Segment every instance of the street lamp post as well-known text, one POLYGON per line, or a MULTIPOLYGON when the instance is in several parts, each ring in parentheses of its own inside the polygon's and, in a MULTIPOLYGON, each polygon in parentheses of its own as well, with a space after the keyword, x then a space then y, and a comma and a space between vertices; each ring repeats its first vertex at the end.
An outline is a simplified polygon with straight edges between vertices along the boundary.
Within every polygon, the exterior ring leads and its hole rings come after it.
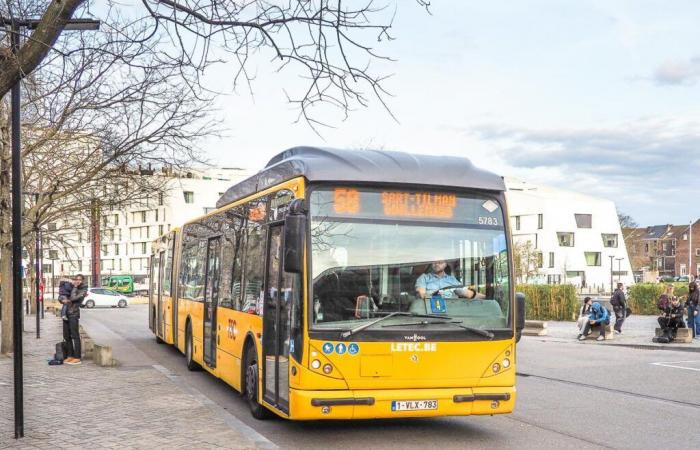
MULTIPOLYGON (((21 244, 22 196, 21 179, 20 118, 20 80, 11 89, 11 120, 12 124, 11 137, 11 161, 12 241, 13 333, 14 400, 15 439, 24 437, 23 384, 22 331, 22 280, 20 270, 22 259, 21 244)), ((30 19, 20 20, 12 18, 0 17, 3 25, 9 28, 12 55, 16 57, 19 51, 21 29, 35 29, 41 23, 41 19, 30 19)), ((100 21, 86 19, 75 19, 67 21, 63 30, 95 30, 99 28, 100 21)))
POLYGON ((611 293, 614 292, 613 285, 613 263, 614 255, 611 255, 609 256, 610 260, 610 287, 611 287, 610 291, 611 293))

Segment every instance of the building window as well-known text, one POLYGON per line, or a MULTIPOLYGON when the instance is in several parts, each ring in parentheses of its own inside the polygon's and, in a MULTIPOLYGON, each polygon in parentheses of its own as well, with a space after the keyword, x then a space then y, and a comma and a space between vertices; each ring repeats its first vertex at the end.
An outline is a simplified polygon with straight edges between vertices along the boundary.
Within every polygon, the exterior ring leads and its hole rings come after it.
POLYGON ((543 268, 544 263, 543 260, 543 253, 539 252, 536 254, 537 262, 537 268, 543 268))
POLYGON ((680 276, 684 276, 687 275, 687 268, 685 264, 681 264, 680 267, 680 276))
POLYGON ((696 248, 695 251, 695 256, 700 256, 700 248, 696 248))
POLYGON ((684 240, 688 240, 688 235, 689 234, 685 233, 682 235, 682 239, 684 240))
POLYGON ((649 245, 650 244, 646 243, 644 245, 644 250, 645 254, 648 254, 649 252, 649 245))
POLYGON ((601 253, 599 252, 584 252, 585 254, 586 264, 589 266, 601 266, 601 253))
POLYGON ((158 194, 158 204, 159 206, 163 206, 164 197, 162 192, 158 194))
POLYGON ((119 216, 118 214, 114 214, 114 225, 117 226, 119 225, 119 216))
POLYGON ((663 243, 662 244, 662 250, 665 252, 667 249, 667 243, 665 242, 663 243))
POLYGON ((521 226, 520 216, 515 216, 515 228, 516 230, 520 230, 521 226))
POLYGON ((48 231, 56 231, 57 229, 57 224, 54 222, 50 222, 52 223, 48 223, 48 231))
POLYGON ((538 229, 543 229, 543 214, 538 214, 538 229))
POLYGON ((548 267, 550 268, 554 268, 555 264, 555 256, 554 252, 549 252, 549 263, 548 267))
POLYGON ((114 247, 114 254, 118 256, 119 254, 119 244, 115 244, 114 247))
POLYGON ((155 211, 155 221, 157 222, 159 219, 159 211, 157 208, 155 211))
POLYGON ((140 212, 141 218, 141 223, 145 223, 147 220, 147 216, 146 211, 142 211, 140 212))
POLYGON ((103 255, 107 255, 108 251, 108 249, 107 245, 102 245, 102 253, 103 255))
POLYGON ((609 248, 617 248, 618 246, 618 235, 616 234, 602 234, 602 238, 604 246, 604 247, 609 248))
POLYGON ((575 218, 577 225, 578 228, 592 228, 592 215, 590 214, 575 214, 575 218))
POLYGON ((159 225, 159 236, 162 236, 164 233, 164 227, 161 223, 161 225, 159 225))
POLYGON ((183 191, 184 199, 186 204, 190 204, 194 203, 194 193, 191 191, 183 191))
POLYGON ((141 254, 147 254, 147 244, 146 242, 142 242, 141 245, 141 254))
POLYGON ((557 234, 559 245, 559 246, 566 247, 573 247, 574 245, 574 233, 568 232, 558 232, 557 234))

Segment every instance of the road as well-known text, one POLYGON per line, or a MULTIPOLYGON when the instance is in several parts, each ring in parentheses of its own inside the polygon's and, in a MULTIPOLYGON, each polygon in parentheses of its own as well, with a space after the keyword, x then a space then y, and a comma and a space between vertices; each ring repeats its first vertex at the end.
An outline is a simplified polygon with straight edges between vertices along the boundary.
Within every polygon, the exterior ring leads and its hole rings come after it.
POLYGON ((103 309, 85 310, 82 321, 97 342, 111 344, 121 370, 146 366, 162 366, 190 392, 214 403, 224 415, 229 414, 281 448, 343 448, 347 449, 434 448, 446 449, 455 448, 493 449, 498 448, 539 449, 586 448, 652 449, 671 447, 677 449, 700 449, 700 354, 661 350, 654 351, 576 343, 544 342, 535 338, 524 338, 519 345, 518 362, 518 401, 515 413, 508 416, 338 422, 293 422, 277 419, 258 421, 250 416, 247 405, 232 388, 204 372, 189 372, 180 353, 170 346, 157 344, 147 325, 147 308, 143 305, 133 305, 126 309, 103 309))

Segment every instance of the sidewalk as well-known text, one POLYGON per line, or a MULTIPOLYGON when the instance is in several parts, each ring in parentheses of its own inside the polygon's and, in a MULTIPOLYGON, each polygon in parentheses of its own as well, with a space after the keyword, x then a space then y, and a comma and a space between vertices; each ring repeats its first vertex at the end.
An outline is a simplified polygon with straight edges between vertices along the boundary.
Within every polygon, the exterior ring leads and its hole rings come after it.
POLYGON ((25 320, 26 330, 23 337, 24 351, 24 396, 25 438, 14 440, 13 389, 13 360, 0 355, 0 448, 35 449, 53 448, 68 449, 79 448, 102 449, 127 448, 131 449, 178 448, 212 449, 216 448, 253 449, 255 445, 200 399, 182 390, 168 375, 149 365, 124 368, 100 368, 87 359, 79 366, 48 366, 47 359, 52 356, 55 343, 61 341, 61 319, 47 314, 41 325, 42 339, 36 340, 33 316, 25 320))
MULTIPOLYGON (((656 328, 658 327, 657 316, 645 316, 633 315, 626 319, 622 328, 623 334, 615 334, 613 339, 600 342, 591 339, 581 342, 581 345, 599 345, 620 346, 656 350, 669 349, 679 351, 700 352, 700 340, 694 338, 692 343, 679 343, 661 344, 652 342, 656 328)), ((533 339, 546 341, 577 342, 578 329, 575 322, 566 322, 548 321, 548 336, 524 336, 523 339, 533 339)))

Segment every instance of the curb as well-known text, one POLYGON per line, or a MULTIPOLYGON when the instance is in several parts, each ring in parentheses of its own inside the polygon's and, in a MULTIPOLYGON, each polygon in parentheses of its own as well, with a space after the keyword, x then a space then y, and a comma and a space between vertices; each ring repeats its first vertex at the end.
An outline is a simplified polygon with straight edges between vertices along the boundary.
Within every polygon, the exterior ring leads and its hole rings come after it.
POLYGON ((636 349, 645 350, 677 351, 681 352, 700 353, 700 347, 689 347, 667 346, 647 344, 635 344, 615 343, 606 344, 604 345, 612 346, 616 346, 636 349))

